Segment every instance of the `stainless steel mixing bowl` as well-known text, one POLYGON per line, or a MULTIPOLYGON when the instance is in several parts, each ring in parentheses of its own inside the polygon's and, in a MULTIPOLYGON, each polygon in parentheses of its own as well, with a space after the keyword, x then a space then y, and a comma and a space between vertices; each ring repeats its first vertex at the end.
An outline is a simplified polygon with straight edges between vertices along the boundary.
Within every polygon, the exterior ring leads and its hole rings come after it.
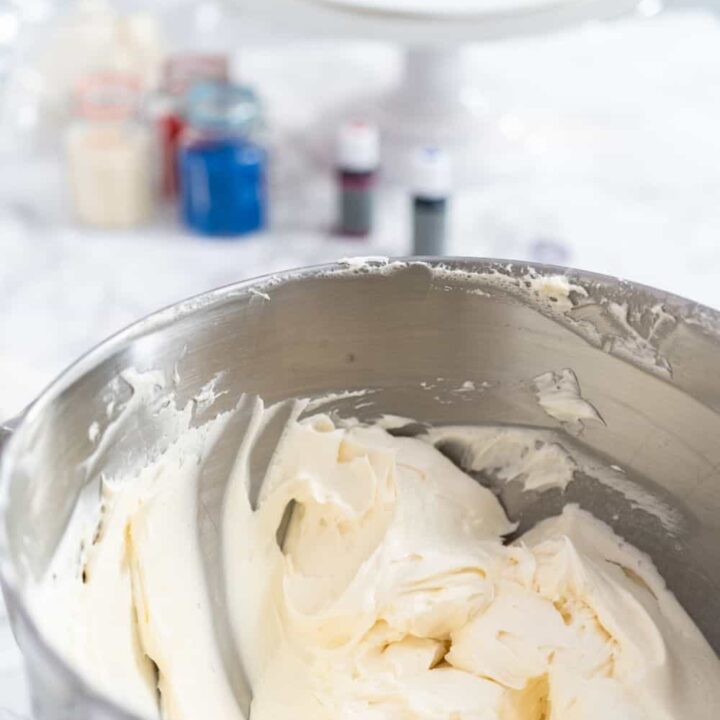
MULTIPOLYGON (((13 626, 26 660, 37 716, 42 719, 129 718, 128 714, 93 691, 47 644, 25 602, 27 584, 45 570, 82 488, 100 474, 134 467, 163 438, 154 413, 139 403, 109 445, 97 440, 133 394, 132 384, 121 378, 128 370, 161 372, 169 381, 168 398, 181 407, 215 379, 216 400, 206 414, 232 407, 244 393, 258 394, 268 401, 354 389, 371 389, 361 398, 345 394, 326 400, 329 408, 370 418, 382 411, 433 423, 515 423, 556 429, 561 437, 620 467, 676 513, 673 529, 594 478, 580 475, 563 496, 557 488, 543 494, 508 492, 502 501, 523 527, 570 501, 582 504, 652 556, 669 585, 715 647, 720 652, 720 373, 720 314, 671 295, 615 279, 570 270, 475 260, 453 260, 446 263, 369 261, 295 271, 223 288, 156 314, 113 337, 80 360, 45 391, 8 434, 1 457, 2 583, 13 626), (535 400, 529 380, 541 373, 569 367, 575 371, 584 394, 600 412, 606 424, 589 424, 579 436, 546 415, 535 400), (562 272, 571 283, 549 279, 562 272)), ((209 472, 219 485, 230 461, 235 437, 209 472)))

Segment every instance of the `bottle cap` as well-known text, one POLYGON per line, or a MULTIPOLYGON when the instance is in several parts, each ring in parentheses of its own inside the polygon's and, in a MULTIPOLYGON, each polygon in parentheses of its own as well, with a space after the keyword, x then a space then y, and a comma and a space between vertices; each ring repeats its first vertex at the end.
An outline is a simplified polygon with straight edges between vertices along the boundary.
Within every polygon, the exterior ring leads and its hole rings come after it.
POLYGON ((140 79, 132 74, 109 72, 99 72, 85 77, 79 84, 76 90, 77 114, 81 117, 92 120, 111 121, 118 121, 127 119, 136 115, 140 107, 141 89, 140 79))
POLYGON ((427 199, 444 199, 450 194, 452 183, 451 163, 448 154, 439 147, 431 146, 426 146, 417 149, 412 158, 412 170, 411 189, 414 196, 427 199))
POLYGON ((258 98, 254 91, 247 87, 224 82, 208 82, 196 83, 188 92, 185 103, 188 123, 193 127, 202 130, 235 132, 250 138, 262 128, 262 109, 258 98))
POLYGON ((368 123, 358 121, 345 124, 341 126, 338 137, 337 152, 337 163, 341 169, 353 172, 372 172, 378 168, 380 161, 380 142, 378 130, 375 126, 368 123))
POLYGON ((227 56, 219 54, 209 54, 190 53, 174 55, 165 62, 162 85, 165 92, 175 96, 181 96, 191 89, 194 84, 203 81, 227 81, 229 77, 229 64, 227 56))

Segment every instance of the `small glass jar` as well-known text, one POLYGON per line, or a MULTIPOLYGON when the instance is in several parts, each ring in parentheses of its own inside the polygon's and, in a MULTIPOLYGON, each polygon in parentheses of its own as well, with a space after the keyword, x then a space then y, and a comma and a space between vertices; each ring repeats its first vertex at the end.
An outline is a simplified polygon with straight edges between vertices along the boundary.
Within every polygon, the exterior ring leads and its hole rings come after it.
POLYGON ((176 55, 167 60, 164 67, 161 88, 150 103, 151 113, 157 131, 160 166, 160 187, 164 198, 171 199, 177 197, 179 184, 176 158, 180 136, 185 126, 183 100, 189 89, 199 82, 206 81, 214 81, 227 82, 229 69, 228 57, 222 55, 189 53, 176 55))
POLYGON ((97 227, 131 227, 147 222, 153 206, 152 133, 139 117, 140 84, 134 77, 115 73, 101 73, 87 78, 78 90, 76 116, 67 131, 66 143, 67 163, 75 215, 80 222, 97 227))
POLYGON ((266 169, 266 153, 260 143, 262 116, 258 99, 254 92, 248 88, 227 83, 200 83, 190 90, 186 104, 186 127, 181 136, 178 154, 181 215, 187 227, 200 234, 210 236, 237 236, 261 230, 265 226, 267 210, 266 169))

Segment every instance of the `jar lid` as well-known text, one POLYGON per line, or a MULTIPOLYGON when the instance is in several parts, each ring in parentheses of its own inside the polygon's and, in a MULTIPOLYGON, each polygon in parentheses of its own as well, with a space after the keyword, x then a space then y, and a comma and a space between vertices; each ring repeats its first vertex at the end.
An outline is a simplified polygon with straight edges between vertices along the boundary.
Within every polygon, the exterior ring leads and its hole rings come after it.
POLYGON ((451 162, 447 153, 441 148, 434 146, 425 146, 417 149, 413 155, 412 162, 411 190, 416 197, 428 199, 441 199, 446 197, 450 194, 452 182, 451 162))
POLYGON ((163 71, 163 79, 162 86, 164 91, 171 95, 179 96, 184 94, 195 84, 202 81, 229 81, 229 62, 227 56, 220 54, 185 53, 172 56, 165 63, 163 71))
POLYGON ((225 82, 199 82, 187 92, 185 104, 187 121, 191 127, 202 130, 224 131, 235 132, 245 135, 251 135, 260 129, 262 122, 262 112, 259 100, 254 91, 248 87, 225 82))
POLYGON ((360 172, 367 172, 374 171, 380 164, 380 139, 377 127, 369 123, 358 121, 342 124, 339 132, 337 144, 337 161, 340 168, 351 171, 360 172))
POLYGON ((137 114, 140 106, 142 85, 140 79, 136 75, 108 71, 91 74, 80 81, 76 89, 76 111, 79 116, 87 119, 98 120, 122 120, 132 117, 137 114))

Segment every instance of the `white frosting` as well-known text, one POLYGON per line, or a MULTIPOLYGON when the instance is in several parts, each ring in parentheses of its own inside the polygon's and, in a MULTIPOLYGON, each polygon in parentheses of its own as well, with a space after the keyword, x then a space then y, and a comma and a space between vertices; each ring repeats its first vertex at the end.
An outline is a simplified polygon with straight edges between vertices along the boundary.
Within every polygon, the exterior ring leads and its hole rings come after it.
MULTIPOLYGON (((252 719, 377 720, 715 720, 720 703, 720 661, 658 575, 650 559, 613 534, 611 529, 572 505, 507 546, 502 537, 514 529, 495 496, 456 467, 430 443, 442 438, 440 429, 424 439, 394 437, 381 427, 338 427, 324 414, 297 422, 298 408, 283 431, 256 500, 251 491, 258 481, 251 452, 272 419, 258 401, 226 488, 221 529, 228 617, 253 690, 252 719), (277 538, 289 503, 293 508, 284 537, 277 538)), ((202 717, 235 720, 242 717, 214 639, 213 620, 198 541, 197 523, 200 471, 227 419, 223 417, 187 433, 132 481, 106 488, 103 529, 95 544, 77 515, 50 574, 32 594, 36 616, 57 646, 97 687, 144 716, 181 720, 202 717), (80 537, 89 537, 85 584, 75 562, 80 537), (148 656, 158 667, 161 711, 156 707, 154 670, 148 656)), ((568 482, 575 465, 560 446, 542 441, 532 431, 513 428, 473 428, 474 461, 509 476, 519 472, 532 487, 568 482)))
POLYGON ((594 421, 604 424, 602 418, 594 406, 582 397, 578 380, 574 372, 567 367, 557 372, 546 372, 534 378, 533 383, 538 401, 540 405, 548 415, 565 424, 578 424, 582 427, 583 421, 594 421))
POLYGON ((556 309, 560 312, 567 312, 573 308, 574 304, 571 298, 571 294, 574 293, 582 298, 586 298, 588 294, 586 290, 581 286, 573 283, 564 275, 537 275, 537 276, 526 279, 530 291, 540 298, 544 298, 555 304, 556 309))
MULTIPOLYGON (((660 522, 668 533, 677 534, 683 529, 684 520, 681 512, 651 491, 629 478, 621 467, 604 464, 552 430, 539 430, 520 427, 466 426, 443 426, 429 430, 422 438, 436 446, 454 445, 461 466, 469 471, 486 475, 495 481, 520 483, 524 491, 534 490, 542 492, 554 488, 565 490, 576 478, 576 471, 580 471, 602 485, 623 495, 629 505, 650 515, 660 522)), ((412 421, 400 418, 383 418, 379 424, 389 430, 405 425, 412 421)))
POLYGON ((250 288, 248 291, 250 294, 267 301, 272 300, 269 294, 254 288, 250 288))
POLYGON ((158 459, 133 478, 102 483, 100 509, 89 496, 80 503, 49 574, 29 595, 32 607, 47 636, 80 671, 118 703, 146 717, 157 717, 158 689, 170 718, 200 717, 207 711, 219 718, 236 716, 228 708, 236 709, 214 640, 210 609, 196 535, 199 468, 229 417, 223 416, 199 428, 190 429, 158 459), (156 678, 153 662, 164 670, 156 678), (197 689, 206 689, 203 697, 197 689))
POLYGON ((603 304, 608 317, 616 323, 616 332, 607 337, 604 344, 605 350, 643 366, 663 376, 672 377, 672 369, 667 359, 658 352, 657 346, 664 332, 676 324, 678 320, 665 310, 660 303, 648 309, 631 309, 628 304, 607 301, 603 304), (643 333, 637 328, 642 325, 643 312, 649 316, 648 327, 643 333))
POLYGON ((466 427, 448 426, 430 430, 426 436, 428 441, 435 445, 441 445, 448 442, 457 444, 462 453, 460 463, 463 467, 478 473, 486 473, 506 482, 521 481, 525 490, 544 490, 555 486, 564 490, 573 479, 578 463, 558 441, 553 433, 514 427, 466 427))

